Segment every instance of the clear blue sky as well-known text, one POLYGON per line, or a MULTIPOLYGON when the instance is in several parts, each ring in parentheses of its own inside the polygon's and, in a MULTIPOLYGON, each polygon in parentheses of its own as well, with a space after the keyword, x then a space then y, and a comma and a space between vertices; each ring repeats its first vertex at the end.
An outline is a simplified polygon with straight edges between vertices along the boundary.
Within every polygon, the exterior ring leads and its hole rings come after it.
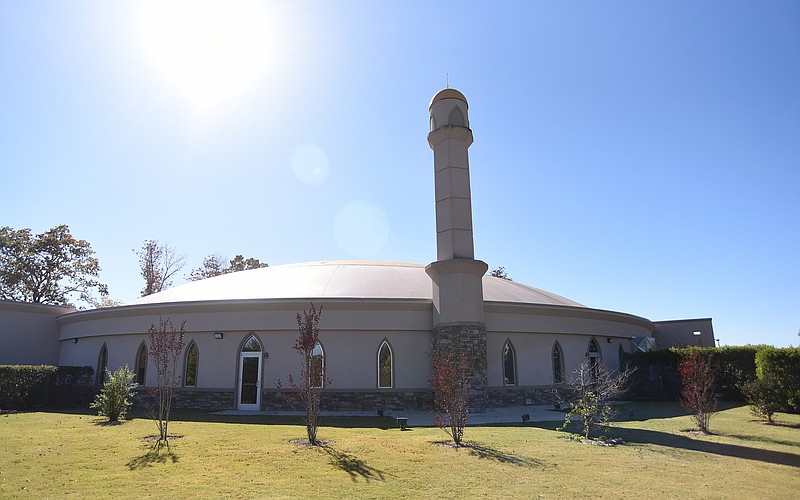
POLYGON ((305 261, 356 258, 427 263, 435 259, 432 153, 426 142, 429 100, 447 82, 467 95, 475 144, 470 148, 476 257, 505 269, 514 280, 549 290, 593 307, 623 311, 658 320, 711 316, 721 344, 797 345, 800 326, 800 3, 795 1, 533 2, 297 2, 241 4, 205 16, 201 8, 98 1, 63 2, 5 1, 0 14, 0 224, 41 232, 63 222, 95 248, 113 299, 132 301, 142 287, 135 250, 148 238, 171 244, 188 257, 185 275, 209 253, 256 257, 273 265, 305 261))

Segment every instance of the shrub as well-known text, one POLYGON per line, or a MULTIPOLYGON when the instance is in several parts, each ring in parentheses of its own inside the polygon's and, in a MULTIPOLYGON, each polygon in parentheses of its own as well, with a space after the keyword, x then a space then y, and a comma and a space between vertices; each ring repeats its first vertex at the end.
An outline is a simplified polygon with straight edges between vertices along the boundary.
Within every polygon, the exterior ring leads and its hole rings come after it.
MULTIPOLYGON (((25 365, 0 365, 0 403, 10 407, 27 409, 30 404, 32 395, 36 393, 45 391, 47 383, 58 367, 46 365, 33 366, 25 365)), ((40 394, 39 401, 43 399, 40 394)))
POLYGON ((766 347, 759 350, 755 355, 756 371, 759 378, 774 377, 775 383, 783 394, 782 410, 795 413, 800 413, 800 348, 782 348, 766 347))
POLYGON ((632 372, 629 383, 628 397, 647 400, 678 400, 680 393, 680 379, 677 367, 680 357, 679 353, 671 350, 643 352, 639 351, 627 353, 623 356, 623 364, 632 372))
POLYGON ((762 345, 749 345, 745 346, 725 346, 718 348, 711 348, 708 352, 714 352, 713 359, 716 375, 716 391, 723 400, 743 400, 747 398, 742 391, 742 387, 756 378, 755 357, 758 350, 767 347, 762 345))
POLYGON ((102 390, 96 397, 90 408, 97 410, 100 416, 106 416, 110 422, 117 422, 120 418, 124 418, 132 403, 133 389, 138 385, 133 382, 135 375, 126 365, 112 372, 106 368, 106 379, 102 390))
POLYGON ((742 387, 742 391, 745 395, 750 405, 751 411, 754 415, 765 418, 771 423, 773 422, 773 414, 783 409, 786 405, 786 394, 782 389, 776 376, 772 374, 768 373, 764 376, 756 379, 746 384, 742 387))
POLYGON ((682 407, 689 411, 701 432, 708 433, 709 420, 716 411, 717 399, 715 392, 715 371, 711 359, 711 353, 692 349, 685 352, 679 364, 682 384, 680 403, 682 407))

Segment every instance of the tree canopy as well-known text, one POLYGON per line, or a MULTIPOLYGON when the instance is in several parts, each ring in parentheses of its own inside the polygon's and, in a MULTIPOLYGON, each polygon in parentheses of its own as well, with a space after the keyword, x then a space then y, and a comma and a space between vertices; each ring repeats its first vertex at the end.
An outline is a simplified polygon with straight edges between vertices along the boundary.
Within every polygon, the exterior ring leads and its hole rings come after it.
POLYGON ((494 268, 490 271, 490 276, 491 276, 503 279, 510 281, 514 281, 508 275, 504 267, 502 266, 498 266, 500 267, 494 268))
POLYGON ((140 250, 136 252, 140 261, 140 273, 145 281, 145 286, 140 293, 142 297, 156 293, 168 288, 172 285, 171 278, 185 266, 186 257, 177 253, 173 247, 155 240, 146 240, 140 250))
POLYGON ((230 273, 266 267, 268 267, 268 263, 261 263, 259 259, 253 258, 245 258, 241 255, 237 255, 226 264, 224 258, 218 254, 211 254, 204 258, 201 267, 194 269, 186 279, 194 281, 230 273))
POLYGON ((101 269, 90 243, 84 240, 77 240, 71 234, 68 225, 59 225, 41 234, 35 235, 28 228, 17 230, 7 226, 0 229, 0 299, 58 305, 72 305, 71 301, 76 294, 82 301, 92 304, 97 302, 92 293, 95 289, 104 297, 108 294, 107 286, 96 279, 101 269))

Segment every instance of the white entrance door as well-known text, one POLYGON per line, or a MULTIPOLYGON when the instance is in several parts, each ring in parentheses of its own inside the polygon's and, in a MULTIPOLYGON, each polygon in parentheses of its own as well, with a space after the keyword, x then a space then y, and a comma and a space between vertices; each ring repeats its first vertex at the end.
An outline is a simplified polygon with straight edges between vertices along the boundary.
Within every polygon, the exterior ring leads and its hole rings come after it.
POLYGON ((239 396, 237 408, 240 410, 260 410, 261 378, 261 353, 242 352, 240 357, 239 378, 239 396))

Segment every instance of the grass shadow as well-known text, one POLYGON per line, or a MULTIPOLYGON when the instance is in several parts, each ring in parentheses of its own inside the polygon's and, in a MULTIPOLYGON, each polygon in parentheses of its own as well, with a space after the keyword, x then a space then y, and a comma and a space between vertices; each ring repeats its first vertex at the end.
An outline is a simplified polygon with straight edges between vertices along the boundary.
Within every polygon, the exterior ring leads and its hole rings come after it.
MULTIPOLYGON (((614 422, 637 421, 642 421, 654 419, 661 419, 685 416, 690 414, 676 401, 637 401, 614 404, 613 407, 618 413, 610 420, 614 422)), ((746 403, 736 401, 720 401, 717 407, 717 411, 722 411, 742 406, 746 403)))
MULTIPOLYGON (((195 411, 175 411, 171 417, 171 421, 250 424, 259 425, 304 425, 302 416, 294 415, 233 414, 204 413, 195 411)), ((343 428, 371 428, 385 430, 398 429, 398 424, 395 418, 386 416, 382 417, 376 416, 324 416, 320 417, 320 427, 343 428)))
POLYGON ((627 443, 650 444, 737 458, 795 467, 800 467, 800 454, 777 451, 732 444, 722 443, 697 439, 691 437, 656 431, 639 429, 613 428, 609 433, 621 438, 627 443))
POLYGON ((483 459, 497 462, 503 464, 507 464, 521 467, 532 468, 541 467, 545 465, 542 461, 528 457, 524 457, 516 455, 485 445, 475 442, 465 442, 464 447, 468 449, 470 455, 483 459))
POLYGON ((356 482, 359 477, 369 482, 370 480, 384 481, 385 472, 376 468, 370 466, 363 460, 353 455, 342 450, 338 450, 329 444, 320 446, 320 448, 329 456, 331 465, 338 469, 348 473, 352 481, 356 482))
POLYGON ((167 445, 165 445, 161 442, 154 442, 146 453, 140 456, 132 458, 126 465, 130 470, 137 470, 152 466, 157 463, 177 463, 179 459, 178 455, 167 445))
POLYGON ((795 429, 800 429, 800 424, 796 424, 784 422, 782 422, 775 420, 775 421, 770 424, 771 423, 767 423, 764 425, 770 425, 795 429))
POLYGON ((744 441, 750 441, 780 445, 796 447, 800 447, 800 442, 796 441, 781 440, 763 436, 742 435, 738 434, 727 434, 720 434, 727 437, 733 438, 744 441))
POLYGON ((92 421, 94 425, 102 427, 111 426, 119 426, 123 424, 129 420, 124 420, 110 421, 104 418, 97 418, 92 421))

